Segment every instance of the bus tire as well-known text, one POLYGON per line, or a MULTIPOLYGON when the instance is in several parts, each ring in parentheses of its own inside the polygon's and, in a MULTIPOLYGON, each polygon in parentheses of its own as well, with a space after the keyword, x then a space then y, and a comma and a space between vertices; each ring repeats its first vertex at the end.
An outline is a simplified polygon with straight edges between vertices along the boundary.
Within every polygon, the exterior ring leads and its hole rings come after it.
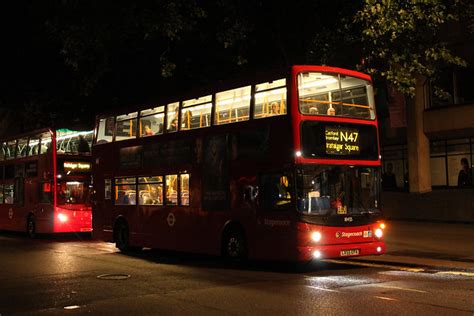
POLYGON ((237 227, 233 227, 225 231, 223 236, 222 251, 223 256, 227 259, 234 260, 243 260, 247 258, 247 244, 243 230, 237 227))
POLYGON ((129 231, 127 223, 123 220, 120 220, 115 224, 114 229, 114 241, 116 246, 121 252, 125 252, 129 250, 130 246, 129 245, 129 231))
POLYGON ((36 236, 36 226, 35 219, 33 214, 30 214, 27 219, 26 229, 27 235, 30 238, 35 238, 36 236))

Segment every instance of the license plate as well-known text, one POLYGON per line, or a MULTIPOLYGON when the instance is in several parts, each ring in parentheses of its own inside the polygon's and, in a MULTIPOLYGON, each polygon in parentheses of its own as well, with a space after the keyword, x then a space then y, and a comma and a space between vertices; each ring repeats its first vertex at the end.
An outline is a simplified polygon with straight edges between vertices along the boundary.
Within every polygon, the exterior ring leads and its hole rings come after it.
POLYGON ((351 249, 349 250, 341 250, 340 252, 340 256, 348 256, 359 255, 359 249, 351 249))

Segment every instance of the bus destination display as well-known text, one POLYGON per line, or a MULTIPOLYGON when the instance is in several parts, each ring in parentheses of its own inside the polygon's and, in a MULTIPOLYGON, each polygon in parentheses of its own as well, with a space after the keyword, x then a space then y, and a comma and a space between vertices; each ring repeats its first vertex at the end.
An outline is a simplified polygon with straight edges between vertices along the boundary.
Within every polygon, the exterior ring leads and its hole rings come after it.
POLYGON ((325 126, 326 154, 335 155, 356 155, 360 154, 359 135, 359 130, 352 128, 329 126, 325 126))

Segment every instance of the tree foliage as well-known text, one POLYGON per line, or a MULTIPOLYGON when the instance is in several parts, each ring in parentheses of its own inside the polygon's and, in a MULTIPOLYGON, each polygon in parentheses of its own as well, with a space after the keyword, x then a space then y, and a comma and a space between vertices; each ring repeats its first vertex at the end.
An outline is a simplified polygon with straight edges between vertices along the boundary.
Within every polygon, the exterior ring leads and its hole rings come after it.
POLYGON ((465 66, 466 62, 450 49, 449 37, 442 37, 442 32, 450 27, 450 23, 458 21, 467 4, 459 0, 365 0, 363 8, 355 15, 355 22, 361 26, 361 36, 365 59, 362 68, 372 74, 379 75, 384 78, 401 92, 409 96, 413 96, 415 92, 415 82, 418 75, 429 77, 435 77, 441 68, 446 65, 465 66))

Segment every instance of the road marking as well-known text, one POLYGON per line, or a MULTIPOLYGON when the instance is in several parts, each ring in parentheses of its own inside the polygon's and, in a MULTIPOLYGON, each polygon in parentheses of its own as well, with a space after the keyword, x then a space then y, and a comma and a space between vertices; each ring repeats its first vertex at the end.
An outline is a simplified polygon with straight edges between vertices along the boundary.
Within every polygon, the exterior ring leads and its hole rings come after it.
POLYGON ((64 309, 67 310, 73 310, 78 309, 81 307, 77 305, 72 305, 70 306, 65 306, 64 309))
POLYGON ((379 296, 373 296, 376 298, 383 300, 394 301, 399 301, 396 299, 387 297, 379 296))
POLYGON ((439 271, 441 272, 436 272, 436 274, 447 275, 454 275, 463 276, 474 277, 474 273, 470 272, 454 271, 439 271))
POLYGON ((410 272, 421 272, 426 271, 422 268, 412 268, 400 266, 382 264, 368 263, 345 260, 325 259, 324 259, 320 261, 339 264, 354 265, 368 267, 380 268, 389 269, 393 269, 410 272))
POLYGON ((428 293, 428 292, 420 290, 408 288, 393 286, 384 285, 380 284, 370 284, 370 285, 383 288, 391 289, 395 289, 399 290, 415 292, 422 293, 428 293))
POLYGON ((312 286, 307 285, 307 287, 315 289, 329 292, 334 292, 339 293, 341 292, 336 290, 324 288, 320 287, 312 286))

